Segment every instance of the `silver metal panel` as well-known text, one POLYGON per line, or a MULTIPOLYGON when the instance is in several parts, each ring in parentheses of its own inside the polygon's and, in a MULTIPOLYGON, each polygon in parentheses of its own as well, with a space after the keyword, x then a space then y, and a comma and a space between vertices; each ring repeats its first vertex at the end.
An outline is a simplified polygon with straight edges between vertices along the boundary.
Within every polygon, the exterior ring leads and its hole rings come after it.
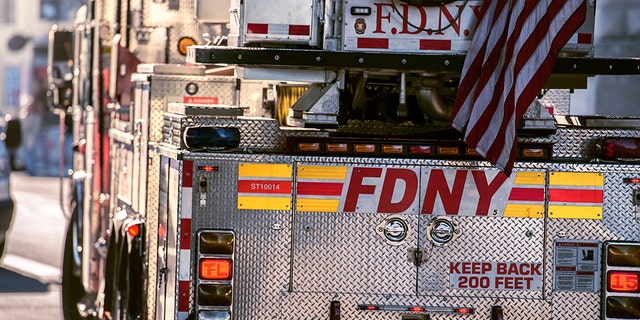
MULTIPOLYGON (((236 244, 235 261, 242 262, 234 264, 234 310, 237 319, 278 319, 279 303, 281 299, 281 292, 287 290, 290 280, 291 233, 289 227, 291 223, 291 212, 284 211, 237 210, 237 188, 238 162, 219 158, 207 161, 195 159, 194 168, 200 165, 212 165, 220 167, 217 172, 200 172, 194 169, 194 187, 202 176, 208 179, 207 202, 206 206, 200 206, 199 192, 195 188, 193 193, 192 230, 196 231, 204 228, 233 229, 236 235, 236 244)), ((274 157, 268 161, 279 161, 278 157, 274 157)), ((261 161, 256 157, 252 161, 261 161)))
MULTIPOLYGON (((234 311, 236 319, 325 319, 331 301, 340 301, 342 319, 400 319, 401 312, 358 311, 357 304, 377 304, 403 306, 460 307, 476 307, 476 312, 464 319, 488 319, 491 306, 500 305, 509 319, 598 319, 600 303, 598 292, 562 292, 553 290, 553 243, 554 239, 611 240, 639 240, 640 221, 634 219, 635 209, 631 203, 633 185, 623 184, 622 178, 637 176, 637 167, 630 165, 553 163, 517 163, 516 169, 527 170, 597 172, 605 173, 603 220, 506 218, 490 217, 459 217, 452 219, 464 230, 460 237, 445 247, 431 247, 424 230, 431 217, 424 215, 408 216, 414 235, 405 246, 390 247, 375 234, 375 227, 384 216, 373 214, 246 210, 237 209, 237 179, 239 162, 308 164, 361 164, 484 168, 487 163, 404 159, 336 158, 249 154, 185 153, 174 154, 194 161, 194 169, 199 165, 217 165, 218 172, 194 172, 194 181, 203 176, 208 178, 207 204, 199 207, 197 194, 194 190, 192 231, 204 228, 229 228, 237 233, 234 288, 234 311), (449 288, 447 269, 449 261, 503 261, 544 263, 544 288, 529 291, 456 290, 449 288), (429 254, 425 263, 417 268, 407 260, 407 250, 415 245, 429 254)), ((431 319, 461 319, 460 315, 430 313, 431 319)))
POLYGON ((418 268, 418 294, 453 297, 458 296, 496 298, 542 299, 542 288, 527 290, 509 290, 449 289, 449 263, 456 261, 489 262, 520 262, 543 263, 544 219, 481 217, 460 217, 453 220, 462 231, 462 235, 443 247, 433 247, 427 237, 425 229, 430 217, 422 215, 419 232, 420 245, 428 254, 428 260, 418 268))

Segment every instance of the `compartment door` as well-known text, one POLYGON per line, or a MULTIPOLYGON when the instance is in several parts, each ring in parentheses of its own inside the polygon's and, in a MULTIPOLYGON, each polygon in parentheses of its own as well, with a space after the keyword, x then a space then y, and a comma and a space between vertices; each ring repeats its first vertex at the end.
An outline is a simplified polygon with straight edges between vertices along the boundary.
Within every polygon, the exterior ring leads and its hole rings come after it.
POLYGON ((469 297, 483 295, 495 297, 542 299, 543 281, 545 206, 545 171, 516 171, 508 178, 497 170, 484 168, 473 169, 465 168, 437 168, 423 167, 422 172, 422 200, 420 220, 420 244, 426 257, 425 262, 418 268, 418 292, 422 295, 469 297))
POLYGON ((420 172, 418 167, 406 166, 336 165, 306 163, 298 165, 296 169, 294 236, 293 279, 292 288, 294 292, 307 292, 414 295, 416 291, 416 266, 408 258, 408 253, 417 246, 418 199, 418 189, 420 172))

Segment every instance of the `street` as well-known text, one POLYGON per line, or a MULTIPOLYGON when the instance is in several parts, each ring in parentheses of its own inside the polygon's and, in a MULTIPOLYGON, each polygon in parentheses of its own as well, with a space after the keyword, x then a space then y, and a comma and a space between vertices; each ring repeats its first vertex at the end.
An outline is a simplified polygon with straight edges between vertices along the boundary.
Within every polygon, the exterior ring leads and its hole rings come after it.
POLYGON ((0 320, 18 320, 42 319, 59 320, 63 318, 60 303, 60 270, 66 221, 59 204, 60 179, 53 177, 33 177, 24 172, 13 172, 11 178, 11 188, 15 206, 14 215, 7 239, 5 255, 0 261, 0 320))

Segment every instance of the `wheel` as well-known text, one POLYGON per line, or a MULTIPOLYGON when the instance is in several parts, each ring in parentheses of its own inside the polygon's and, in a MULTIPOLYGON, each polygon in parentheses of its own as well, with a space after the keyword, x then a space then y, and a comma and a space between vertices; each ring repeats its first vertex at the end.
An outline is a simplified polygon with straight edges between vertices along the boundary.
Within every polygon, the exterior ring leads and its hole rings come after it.
POLYGON ((81 315, 78 309, 78 302, 86 295, 82 283, 81 276, 78 272, 78 267, 74 258, 77 254, 77 232, 79 231, 76 225, 77 220, 72 218, 70 220, 66 235, 64 247, 64 253, 62 269, 62 279, 61 290, 63 315, 65 320, 80 320, 85 319, 81 315))

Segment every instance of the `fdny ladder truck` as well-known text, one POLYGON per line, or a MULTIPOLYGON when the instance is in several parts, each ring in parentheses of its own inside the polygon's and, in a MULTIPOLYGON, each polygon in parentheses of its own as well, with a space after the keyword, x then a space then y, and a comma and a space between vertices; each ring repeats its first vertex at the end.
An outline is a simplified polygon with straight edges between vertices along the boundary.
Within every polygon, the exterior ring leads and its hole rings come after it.
POLYGON ((71 27, 53 27, 50 36, 50 104, 73 131, 73 167, 68 205, 69 221, 64 250, 62 300, 65 319, 582 319, 640 319, 640 118, 570 115, 570 90, 585 87, 587 78, 594 75, 640 74, 639 60, 593 58, 594 1, 587 1, 587 19, 561 52, 539 98, 532 103, 518 127, 517 161, 508 177, 463 143, 460 135, 449 126, 449 116, 465 58, 483 1, 375 0, 230 0, 88 0, 71 27))

